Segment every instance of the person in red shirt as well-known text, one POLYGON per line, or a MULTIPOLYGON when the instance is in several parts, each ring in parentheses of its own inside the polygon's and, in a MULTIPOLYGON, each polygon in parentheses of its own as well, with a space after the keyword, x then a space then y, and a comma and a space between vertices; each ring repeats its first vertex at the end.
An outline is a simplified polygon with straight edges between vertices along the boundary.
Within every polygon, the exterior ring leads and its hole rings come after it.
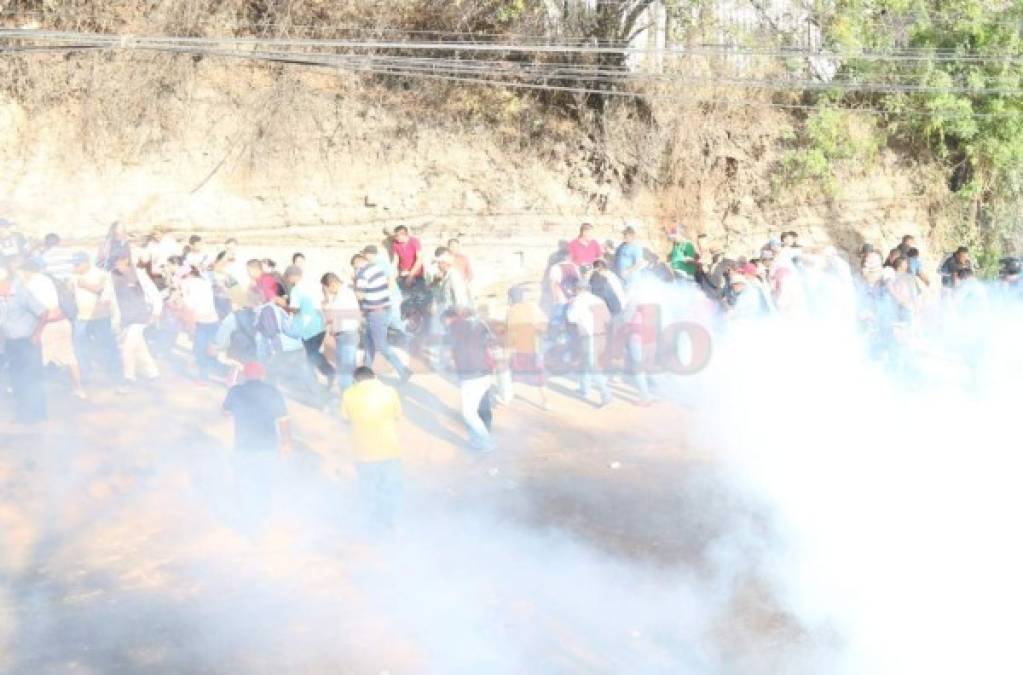
POLYGON ((406 226, 399 226, 394 229, 391 251, 397 262, 399 277, 399 285, 403 288, 410 288, 423 280, 423 260, 421 243, 417 238, 411 237, 406 226))
POLYGON ((592 266, 595 261, 603 256, 603 250, 599 242, 590 237, 593 227, 591 223, 584 223, 580 228, 579 236, 568 244, 568 251, 572 263, 581 268, 587 268, 592 266))
POLYGON ((251 282, 250 290, 254 294, 259 296, 263 302, 270 302, 276 299, 278 296, 283 294, 283 290, 275 277, 271 274, 265 271, 262 262, 257 259, 252 259, 247 262, 246 266, 251 282))
POLYGON ((473 273, 470 259, 466 255, 462 253, 460 243, 458 239, 449 240, 447 248, 449 253, 452 255, 455 268, 459 270, 467 284, 472 282, 473 278, 473 273))

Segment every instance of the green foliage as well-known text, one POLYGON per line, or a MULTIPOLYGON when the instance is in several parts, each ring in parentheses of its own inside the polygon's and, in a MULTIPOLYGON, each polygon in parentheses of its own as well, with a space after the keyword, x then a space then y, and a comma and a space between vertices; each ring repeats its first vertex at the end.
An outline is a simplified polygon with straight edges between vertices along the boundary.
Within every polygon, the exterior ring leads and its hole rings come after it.
POLYGON ((499 24, 508 24, 521 18, 525 13, 527 8, 525 0, 503 0, 498 2, 495 11, 495 15, 496 19, 499 24))
POLYGON ((885 126, 892 143, 932 155, 947 166, 950 187, 963 203, 979 246, 993 251, 1018 235, 1016 219, 1005 214, 1023 201, 1023 0, 833 0, 828 3, 824 35, 827 46, 843 55, 836 80, 880 83, 885 91, 866 93, 846 93, 841 100, 846 105, 868 104, 889 112, 885 126), (879 51, 899 58, 876 58, 879 51))
POLYGON ((810 180, 818 183, 828 195, 834 195, 839 191, 836 179, 836 169, 845 164, 869 165, 875 160, 879 145, 878 137, 872 124, 865 124, 853 114, 828 105, 822 104, 808 116, 798 133, 790 131, 786 136, 791 146, 782 161, 782 180, 789 185, 810 180))

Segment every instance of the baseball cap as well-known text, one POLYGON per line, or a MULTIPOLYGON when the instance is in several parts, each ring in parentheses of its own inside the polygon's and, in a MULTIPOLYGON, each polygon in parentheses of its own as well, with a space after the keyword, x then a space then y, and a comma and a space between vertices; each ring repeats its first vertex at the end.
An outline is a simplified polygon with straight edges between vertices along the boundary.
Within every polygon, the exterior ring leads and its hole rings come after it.
POLYGON ((263 379, 266 375, 266 368, 259 362, 250 362, 245 364, 243 371, 244 377, 248 380, 252 380, 263 379))

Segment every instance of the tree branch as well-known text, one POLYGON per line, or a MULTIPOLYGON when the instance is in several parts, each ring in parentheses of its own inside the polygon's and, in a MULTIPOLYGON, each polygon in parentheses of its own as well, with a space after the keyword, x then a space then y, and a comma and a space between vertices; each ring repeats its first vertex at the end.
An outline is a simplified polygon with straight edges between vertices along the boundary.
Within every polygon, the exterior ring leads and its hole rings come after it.
POLYGON ((627 13, 623 22, 620 27, 620 35, 624 36, 632 33, 636 23, 645 11, 653 4, 654 0, 639 0, 638 4, 631 10, 627 13))

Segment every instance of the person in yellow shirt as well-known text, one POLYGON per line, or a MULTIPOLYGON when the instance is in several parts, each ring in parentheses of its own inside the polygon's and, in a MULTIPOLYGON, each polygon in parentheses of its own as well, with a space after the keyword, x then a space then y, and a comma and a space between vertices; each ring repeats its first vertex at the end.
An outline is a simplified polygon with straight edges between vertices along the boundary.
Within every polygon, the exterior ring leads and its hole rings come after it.
POLYGON ((526 297, 523 287, 517 286, 509 289, 509 306, 507 314, 506 341, 510 362, 509 375, 501 381, 503 392, 508 399, 512 396, 512 378, 521 380, 538 387, 541 408, 546 411, 550 410, 546 388, 546 376, 543 359, 542 340, 548 325, 547 318, 538 303, 526 297))
POLYGON ((402 413, 400 399, 396 390, 380 382, 369 367, 359 367, 353 373, 354 385, 345 391, 341 404, 341 414, 352 427, 360 495, 365 513, 366 525, 372 529, 388 532, 393 530, 403 491, 402 451, 398 439, 397 426, 402 413))

